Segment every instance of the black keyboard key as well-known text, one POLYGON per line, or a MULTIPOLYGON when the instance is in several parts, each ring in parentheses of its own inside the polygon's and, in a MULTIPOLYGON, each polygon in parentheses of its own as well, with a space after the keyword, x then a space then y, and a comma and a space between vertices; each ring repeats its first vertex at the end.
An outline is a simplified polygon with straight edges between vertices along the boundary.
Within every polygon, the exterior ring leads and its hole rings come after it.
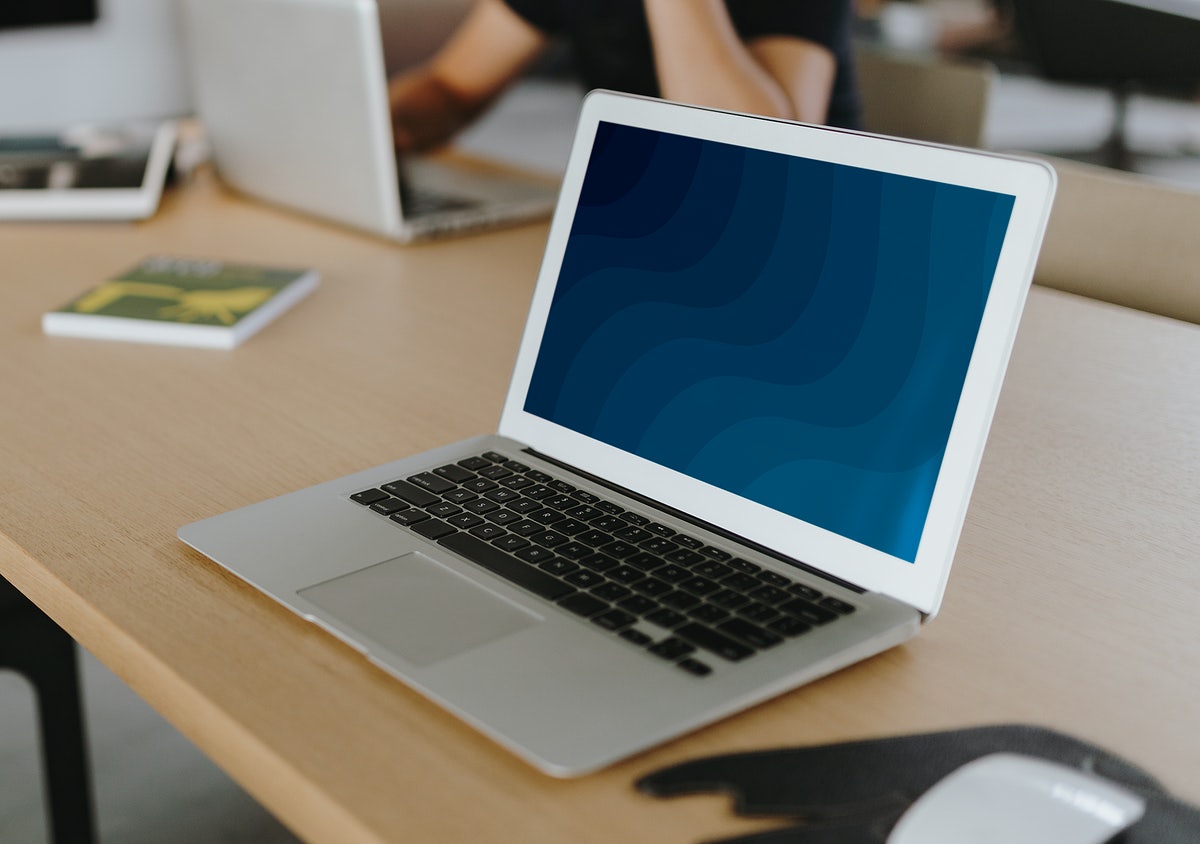
POLYGON ((650 521, 647 517, 631 512, 626 512, 620 516, 623 520, 633 525, 641 527, 647 525, 650 521))
POLYGON ((773 586, 786 588, 792 584, 791 580, 784 576, 768 570, 763 570, 758 573, 758 578, 764 582, 773 586))
POLYGON ((580 543, 572 541, 559 546, 556 550, 557 553, 570 559, 576 560, 587 556, 593 553, 593 549, 580 543))
POLYGON ((530 498, 536 500, 542 500, 553 495, 553 491, 547 487, 539 484, 531 487, 527 487, 522 491, 526 498, 530 498))
POLYGON ((816 601, 823 597, 823 593, 813 587, 798 583, 793 583, 787 588, 791 593, 810 601, 816 601))
POLYGON ((505 463, 505 467, 515 472, 523 473, 529 471, 530 467, 523 463, 514 460, 510 460, 505 463))
POLYGON ((677 660, 694 652, 695 648, 691 645, 675 637, 671 637, 660 642, 649 648, 649 652, 664 659, 673 661, 677 660))
POLYGON ((516 552, 517 557, 531 563, 542 564, 555 559, 554 554, 548 549, 535 545, 530 545, 516 552))
POLYGON ((718 625, 717 629, 722 632, 735 637, 757 648, 762 649, 768 648, 778 644, 783 641, 782 637, 740 618, 734 618, 718 625))
POLYGON ((729 617, 729 611, 713 605, 714 604, 704 603, 690 610, 688 614, 697 620, 706 624, 715 624, 729 617))
POLYGON ((447 519, 447 522, 460 529, 465 530, 469 529, 483 523, 483 518, 470 513, 462 513, 447 519))
POLYGON ((544 525, 548 525, 565 519, 564 515, 558 511, 546 508, 542 508, 537 510, 529 512, 529 518, 539 522, 544 525))
POLYGON ((796 598, 779 606, 779 609, 808 623, 818 625, 829 623, 839 617, 837 612, 811 603, 800 598, 796 598))
POLYGON ((579 569, 578 565, 567 560, 557 557, 554 557, 539 564, 539 568, 550 573, 561 577, 571 573, 579 569))
POLYGON ((526 477, 517 475, 513 475, 499 481, 500 486, 510 489, 517 490, 533 485, 535 483, 526 477))
POLYGON ((483 493, 497 488, 498 484, 494 481, 483 478, 476 478, 462 485, 467 490, 477 493, 483 493))
MULTIPOLYGON (((558 601, 558 605, 562 606, 564 610, 569 610, 577 615, 586 618, 594 615, 602 610, 608 610, 608 605, 603 601, 582 592, 577 592, 568 598, 558 601)), ((555 581, 566 588, 571 588, 560 581, 555 581)))
POLYGON ((520 493, 502 488, 498 488, 484 493, 485 497, 497 503, 505 503, 516 499, 520 497, 520 493))
POLYGON ((385 515, 389 515, 409 508, 411 506, 405 502, 395 498, 388 497, 383 500, 376 502, 370 506, 370 509, 385 515))
POLYGON ((601 511, 591 506, 581 504, 581 505, 564 510, 566 515, 573 518, 585 521, 589 521, 603 515, 601 511))
POLYGON ((483 458, 494 463, 504 463, 508 461, 507 457, 495 451, 487 451, 482 456, 483 458))
POLYGON ((636 581, 642 579, 643 575, 641 571, 625 565, 621 565, 611 570, 607 573, 610 578, 622 583, 628 584, 636 581))
POLYGON ((549 507, 562 510, 571 509, 577 504, 576 500, 566 495, 560 494, 554 494, 541 500, 543 505, 549 507))
POLYGON ((746 573, 740 572, 729 576, 721 580, 721 584, 726 588, 740 592, 747 592, 758 587, 762 584, 756 578, 746 573))
POLYGON ((582 589, 589 589, 600 585, 604 582, 604 578, 597 573, 586 569, 580 569, 564 577, 567 582, 582 589))
POLYGON ((506 534, 505 530, 497 525, 485 524, 471 529, 470 534, 483 540, 489 541, 506 534))
POLYGON ((589 530, 575 536, 575 540, 595 548, 607 544, 612 541, 611 535, 598 530, 589 530))
POLYGON ((750 597, 758 601, 770 604, 779 604, 791 598, 791 594, 787 591, 771 585, 765 585, 752 590, 748 593, 750 597))
POLYGON ((696 552, 685 548, 681 548, 666 555, 667 561, 681 565, 691 566, 698 562, 702 562, 706 559, 696 552))
POLYGON ((558 579, 494 547, 487 542, 468 533, 457 532, 439 540, 439 544, 482 566, 489 571, 548 600, 556 600, 572 592, 572 588, 558 579))
POLYGON ((778 617, 781 613, 774 608, 767 604, 756 601, 742 607, 737 610, 738 614, 754 622, 765 623, 778 617))
POLYGON ((511 476, 513 473, 508 469, 500 465, 493 465, 485 469, 480 470, 478 473, 481 477, 494 481, 511 476))
POLYGON ((510 502, 506 507, 510 510, 523 515, 527 515, 539 511, 543 509, 541 504, 535 500, 527 498, 522 499, 510 502))
POLYGON ((696 574, 713 579, 719 580, 724 577, 734 573, 733 569, 723 563, 712 561, 708 561, 699 564, 693 567, 692 571, 696 574))
POLYGON ((565 494, 569 494, 575 491, 576 489, 573 485, 561 480, 550 480, 547 484, 550 488, 559 493, 565 494))
POLYGON ((695 538, 681 534, 676 534, 673 540, 686 548, 695 550, 704 546, 706 544, 695 538))
POLYGON ((712 546, 705 546, 699 549, 700 553, 714 560, 723 562, 732 559, 732 554, 712 546))
POLYGON ((647 597, 639 595, 633 595, 620 601, 618 606, 632 613, 643 615, 654 611, 659 608, 659 604, 647 597))
POLYGON ((753 574, 761 570, 761 566, 741 558, 734 558, 726 562, 731 566, 744 573, 753 574))
POLYGON ((589 492, 582 490, 577 490, 571 494, 576 499, 586 504, 593 504, 601 500, 599 497, 589 492))
POLYGON ((640 552, 628 557, 625 562, 629 565, 644 571, 651 571, 659 568, 664 565, 664 561, 655 555, 644 552, 640 552))
POLYGON ((555 524, 555 530, 572 536, 585 531, 588 529, 588 524, 575 519, 567 518, 555 524))
POLYGON ((664 628, 671 629, 680 625, 688 622, 688 618, 683 614, 678 611, 663 607, 645 615, 646 621, 651 622, 664 628))
POLYGON ((456 515, 462 512, 462 508, 455 504, 448 502, 441 502, 425 508, 427 512, 434 516, 445 518, 456 515))
POLYGON ((535 542, 544 547, 550 548, 554 548, 569 541, 569 537, 565 535, 552 530, 544 530, 540 533, 533 534, 530 538, 535 542))
POLYGON ((389 497, 388 493, 378 489, 370 489, 361 491, 350 496, 351 500, 367 506, 383 500, 389 497))
POLYGON ((624 512, 624 509, 617 505, 611 502, 603 500, 594 502, 594 506, 606 513, 612 515, 619 515, 624 512))
POLYGON ((707 595, 719 590, 720 586, 716 582, 700 576, 695 576, 678 584, 680 589, 685 590, 693 594, 702 596, 707 595))
POLYGON ((793 616, 787 616, 785 615, 767 624, 768 629, 788 637, 794 637, 812 630, 812 626, 804 622, 793 616))
POLYGON ((676 635, 729 661, 739 661, 753 655, 754 649, 724 634, 696 622, 691 622, 675 629, 676 635))
POLYGON ((460 466, 471 471, 477 471, 488 467, 491 465, 489 461, 482 457, 474 456, 456 462, 460 466))
POLYGON ((616 517, 608 515, 604 515, 592 521, 592 526, 597 529, 602 531, 611 532, 622 529, 626 525, 623 521, 616 517))
POLYGON ((689 570, 673 564, 669 564, 659 568, 654 571, 655 576, 666 581, 674 583, 687 579, 693 576, 689 570))
POLYGON ((661 524, 652 522, 646 525, 645 524, 646 529, 656 534, 661 537, 669 537, 674 536, 675 532, 673 529, 661 524))
POLYGON ((638 581, 633 584, 633 589, 638 592, 652 597, 665 594, 674 588, 668 583, 653 577, 647 577, 638 581))
POLYGON ((664 555, 678 549, 679 545, 664 538, 657 537, 642 543, 641 547, 648 552, 660 555, 664 555))
POLYGON ((608 630, 615 631, 627 627, 637 621, 636 617, 619 609, 613 609, 592 617, 590 620, 594 623, 608 630))
POLYGON ((418 487, 439 495, 453 488, 455 484, 428 472, 424 472, 409 477, 408 481, 418 487))
POLYGON ((821 606, 831 609, 840 614, 845 615, 853 613, 856 608, 852 605, 832 597, 827 597, 820 601, 821 606))
MULTIPOLYGON (((583 557, 578 562, 594 571, 603 572, 607 571, 617 566, 618 562, 616 559, 600 553, 593 553, 583 557)), ((558 548, 560 554, 565 545, 558 548)))
POLYGON ((679 610, 687 610, 702 602, 700 598, 687 592, 676 591, 667 594, 659 598, 660 603, 671 608, 679 610))
POLYGON ((459 465, 450 464, 433 469, 433 473, 453 483, 458 484, 476 477, 474 473, 459 465))
MULTIPOLYGON (((653 534, 643 528, 632 526, 623 529, 617 530, 614 535, 619 539, 634 543, 639 543, 654 538, 653 534)), ((630 515, 627 512, 626 516, 630 515)))
POLYGON ((491 522, 498 525, 507 525, 524 520, 521 515, 510 510, 497 510, 487 514, 485 518, 491 522))
POLYGON ((593 594, 602 599, 609 601, 617 601, 630 596, 630 589, 620 584, 611 582, 606 582, 590 590, 593 594))
POLYGON ((651 637, 644 633, 634 628, 629 628, 617 634, 622 638, 638 646, 645 646, 653 641, 651 637))
POLYGON ((456 528, 439 519, 431 518, 420 522, 412 526, 413 532, 431 539, 436 540, 453 533, 458 532, 456 528))
POLYGON ((479 514, 487 514, 499 509, 499 505, 493 502, 483 499, 478 498, 463 504, 464 509, 472 513, 479 514))
POLYGON ((403 526, 411 526, 431 518, 428 514, 420 510, 414 509, 409 509, 394 514, 390 516, 391 520, 403 526))
POLYGON ((615 541, 600 547, 600 551, 614 557, 621 558, 628 557, 638 552, 637 547, 626 542, 620 541, 615 541))
POLYGON ((676 663, 677 666, 690 674, 699 677, 706 676, 712 672, 712 668, 706 664, 690 657, 681 660, 676 663))
POLYGON ((530 536, 540 533, 544 530, 543 526, 537 522, 527 519, 522 519, 505 525, 510 532, 520 536, 530 536))
POLYGON ((750 599, 742 593, 729 589, 724 589, 713 594, 708 597, 709 602, 726 609, 736 609, 750 602, 750 599))
POLYGON ((455 488, 441 495, 446 500, 458 504, 464 504, 477 498, 476 494, 467 490, 459 488, 455 488))
POLYGON ((494 539, 492 544, 504 551, 514 553, 529 546, 529 541, 523 538, 510 534, 494 539))
POLYGON ((539 470, 530 469, 530 470, 526 472, 526 476, 538 484, 545 484, 553 479, 551 476, 539 470))
POLYGON ((383 485, 382 489, 416 507, 424 507, 437 502, 440 498, 430 492, 405 481, 399 480, 383 485))

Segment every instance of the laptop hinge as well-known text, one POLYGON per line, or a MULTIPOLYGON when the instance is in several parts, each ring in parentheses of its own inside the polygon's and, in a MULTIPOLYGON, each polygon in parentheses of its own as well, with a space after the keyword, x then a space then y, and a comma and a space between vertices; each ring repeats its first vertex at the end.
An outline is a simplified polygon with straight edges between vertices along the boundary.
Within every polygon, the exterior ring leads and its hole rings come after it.
POLYGON ((846 589, 862 594, 866 592, 863 588, 819 570, 807 564, 725 529, 626 488, 526 446, 523 451, 647 506, 768 556, 846 589))

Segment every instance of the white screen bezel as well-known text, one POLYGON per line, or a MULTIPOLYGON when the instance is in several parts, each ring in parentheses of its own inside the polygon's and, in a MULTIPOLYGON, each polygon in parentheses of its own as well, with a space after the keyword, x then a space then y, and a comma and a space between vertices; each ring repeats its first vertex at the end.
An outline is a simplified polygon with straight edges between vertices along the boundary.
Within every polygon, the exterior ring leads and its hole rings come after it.
POLYGON ((884 593, 933 616, 938 610, 1048 216, 1055 185, 1054 170, 1039 162, 729 113, 606 92, 591 92, 584 103, 500 425, 500 433, 526 443, 542 453, 710 523, 867 590, 884 593), (915 559, 911 563, 613 447, 533 415, 523 409, 597 126, 605 121, 1008 194, 1016 199, 915 559))

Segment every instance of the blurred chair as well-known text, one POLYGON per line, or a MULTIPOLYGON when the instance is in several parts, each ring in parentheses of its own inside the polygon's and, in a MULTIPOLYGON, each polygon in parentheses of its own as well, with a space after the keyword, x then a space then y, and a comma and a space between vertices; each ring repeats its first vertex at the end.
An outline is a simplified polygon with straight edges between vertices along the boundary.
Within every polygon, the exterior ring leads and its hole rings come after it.
POLYGON ((7 581, 0 577, 0 669, 9 668, 27 677, 35 691, 39 717, 48 827, 54 844, 91 844, 95 839, 92 799, 75 642, 35 605, 7 581))
POLYGON ((1200 3, 1186 0, 1011 0, 1020 48, 1041 76, 1053 81, 1100 86, 1112 92, 1115 113, 1109 138, 1093 155, 1104 166, 1133 171, 1135 160, 1127 141, 1127 114, 1130 95, 1141 90, 1194 96, 1200 89, 1200 3))
POLYGON ((989 100, 997 72, 993 65, 982 60, 948 59, 931 55, 900 53, 863 45, 859 47, 856 60, 866 130, 876 133, 973 148, 983 147, 989 100))
POLYGON ((1058 190, 1034 279, 1037 283, 1113 303, 1200 324, 1200 193, 1175 188, 1126 173, 1061 159, 1047 159, 1055 166, 1059 177, 1058 190))

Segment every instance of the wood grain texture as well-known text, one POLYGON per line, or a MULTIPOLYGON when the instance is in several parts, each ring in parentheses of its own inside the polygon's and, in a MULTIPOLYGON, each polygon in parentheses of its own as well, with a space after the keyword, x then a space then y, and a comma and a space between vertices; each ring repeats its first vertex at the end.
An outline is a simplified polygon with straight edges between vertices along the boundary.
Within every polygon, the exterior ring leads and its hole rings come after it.
POLYGON ((1200 328, 1053 291, 1034 289, 1020 334, 942 612, 913 642, 594 776, 565 782, 544 777, 340 644, 248 588, 175 539, 183 523, 495 428, 547 229, 537 225, 417 247, 399 247, 228 195, 204 171, 187 188, 170 191, 158 216, 141 224, 4 224, 0 234, 0 571, 303 838, 316 842, 461 841, 691 841, 756 828, 733 818, 720 797, 654 802, 632 792, 633 779, 661 765, 704 754, 1016 721, 1065 729, 1127 755, 1191 800, 1200 800, 1200 737, 1193 727, 1200 693, 1200 537, 1195 516, 1200 510, 1200 328), (45 337, 39 315, 152 253, 314 267, 323 275, 319 290, 236 350, 228 352, 45 337))

